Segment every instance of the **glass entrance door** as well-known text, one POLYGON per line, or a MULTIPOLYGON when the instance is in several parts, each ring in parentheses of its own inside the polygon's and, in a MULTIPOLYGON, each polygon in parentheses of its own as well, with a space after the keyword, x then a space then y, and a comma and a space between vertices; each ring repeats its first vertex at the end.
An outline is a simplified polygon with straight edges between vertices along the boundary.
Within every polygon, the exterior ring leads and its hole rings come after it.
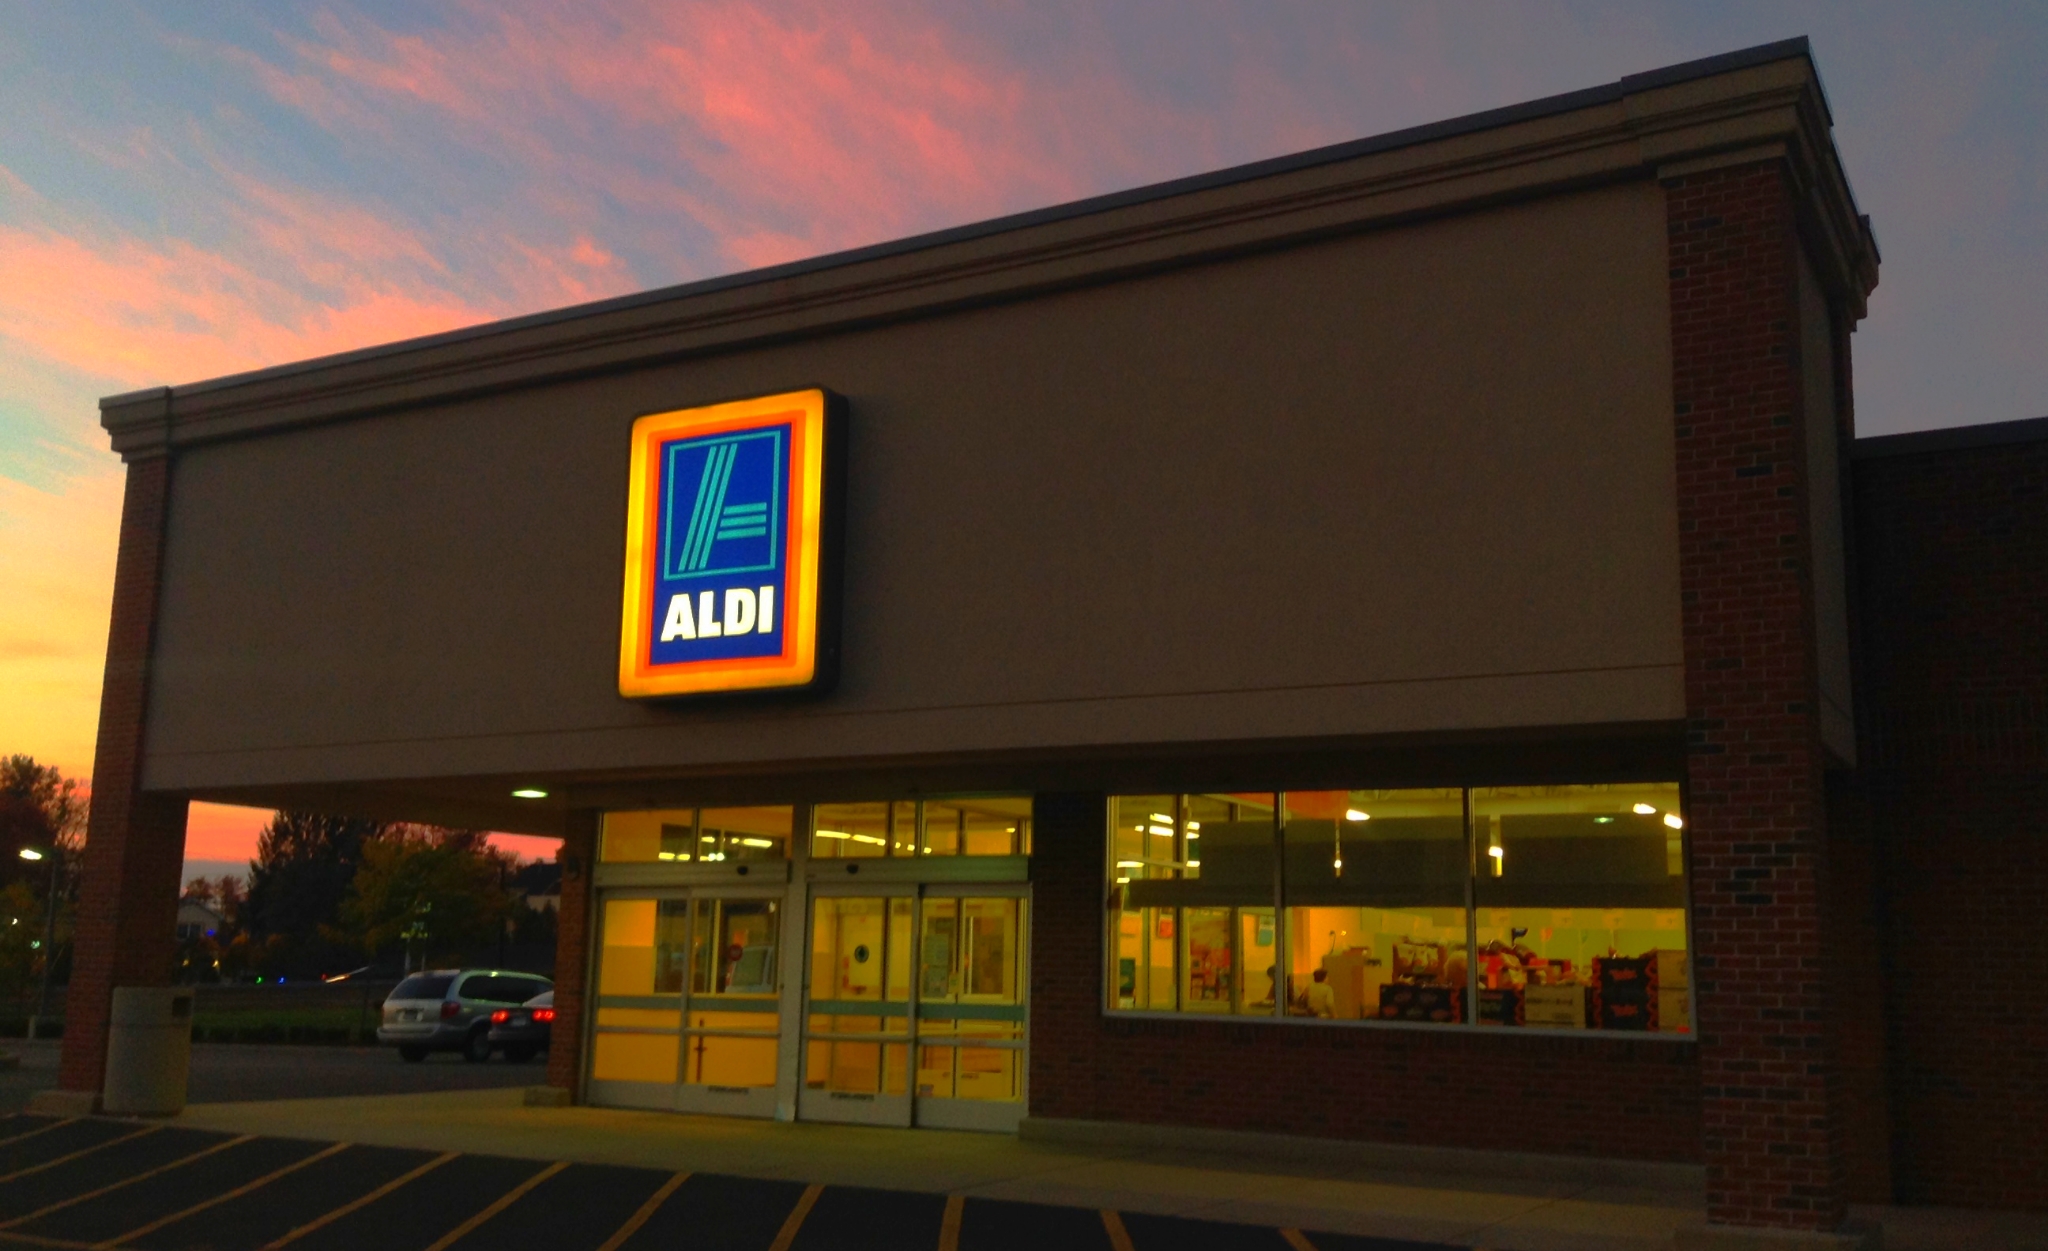
POLYGON ((812 900, 810 963, 804 1011, 804 1072, 798 1110, 804 1118, 908 1126, 911 1113, 908 1080, 913 895, 907 893, 891 895, 819 895, 812 900))
POLYGON ((798 1110, 807 1119, 984 1129, 1014 1129, 1023 1112, 1026 1012, 1024 956, 1029 902, 1025 887, 926 885, 865 894, 818 893, 812 899, 810 961, 804 1009, 803 1085, 798 1110))
POLYGON ((916 1016, 916 1071, 914 1115, 916 1124, 946 1128, 1014 1130, 1022 1114, 1026 1024, 1023 969, 1024 929, 1028 900, 1020 895, 939 895, 929 886, 920 902, 919 973, 916 1016))
POLYGON ((602 1104, 773 1117, 780 1039, 779 995, 780 899, 702 889, 653 892, 607 892, 601 900, 598 991, 592 1028, 590 1100, 602 1104))

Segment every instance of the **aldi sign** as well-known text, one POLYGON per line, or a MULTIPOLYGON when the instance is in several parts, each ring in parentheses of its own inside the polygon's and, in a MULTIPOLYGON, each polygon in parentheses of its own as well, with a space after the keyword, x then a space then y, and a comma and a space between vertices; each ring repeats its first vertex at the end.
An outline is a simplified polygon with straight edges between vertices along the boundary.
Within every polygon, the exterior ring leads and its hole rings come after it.
POLYGON ((763 689, 817 689, 829 683, 837 650, 833 632, 836 446, 843 424, 839 397, 815 389, 639 417, 633 426, 619 681, 621 695, 638 698, 763 689))

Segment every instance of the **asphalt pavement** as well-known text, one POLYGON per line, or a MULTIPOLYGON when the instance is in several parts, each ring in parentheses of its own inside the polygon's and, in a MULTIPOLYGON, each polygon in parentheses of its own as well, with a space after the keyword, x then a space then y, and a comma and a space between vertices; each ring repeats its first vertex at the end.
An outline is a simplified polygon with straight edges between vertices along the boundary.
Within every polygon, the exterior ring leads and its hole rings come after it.
POLYGON ((373 1245, 386 1251, 660 1251, 684 1246, 734 1251, 1017 1251, 1058 1246, 1074 1251, 1449 1251, 1437 1244, 1005 1200, 630 1167, 403 1149, 207 1131, 131 1120, 0 1117, 0 1247, 153 1251, 344 1251, 373 1245))
MULTIPOLYGON (((497 1056, 482 1064, 472 1064, 453 1054, 437 1054, 420 1063, 405 1063, 391 1049, 314 1045, 200 1044, 194 1045, 187 1101, 194 1103, 238 1102, 362 1095, 377 1095, 537 1085, 544 1081, 545 1058, 516 1064, 497 1056)), ((0 1040, 0 1050, 20 1056, 20 1067, 0 1071, 0 1115, 20 1111, 34 1092, 56 1087, 59 1041, 0 1040)))

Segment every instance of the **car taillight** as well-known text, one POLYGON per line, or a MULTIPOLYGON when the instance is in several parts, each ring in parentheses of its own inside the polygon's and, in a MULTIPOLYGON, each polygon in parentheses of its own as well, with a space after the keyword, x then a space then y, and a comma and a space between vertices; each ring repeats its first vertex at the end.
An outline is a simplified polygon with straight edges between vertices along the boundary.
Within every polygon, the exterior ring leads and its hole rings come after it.
POLYGON ((510 1012, 504 1009, 500 1009, 492 1012, 490 1017, 491 1023, 500 1025, 504 1024, 510 1017, 510 1012))
POLYGON ((460 1013, 460 1004, 455 1001, 444 1001, 441 1006, 440 1016, 445 1019, 455 1018, 460 1013))
POLYGON ((551 1023, 555 1018, 555 1012, 553 1008, 544 1007, 533 1010, 532 1019, 538 1023, 551 1023))

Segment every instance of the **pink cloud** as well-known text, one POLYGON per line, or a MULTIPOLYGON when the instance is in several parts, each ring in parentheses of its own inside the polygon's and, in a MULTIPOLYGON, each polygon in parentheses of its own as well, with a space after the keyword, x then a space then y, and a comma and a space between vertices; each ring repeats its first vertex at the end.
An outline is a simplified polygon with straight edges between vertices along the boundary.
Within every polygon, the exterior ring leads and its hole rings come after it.
MULTIPOLYGON (((1036 75, 911 9, 855 4, 764 8, 730 2, 678 6, 624 1, 611 4, 461 7, 448 28, 424 35, 396 34, 360 17, 322 21, 313 37, 287 40, 289 63, 255 62, 236 54, 270 95, 345 138, 365 134, 457 136, 468 149, 496 152, 523 172, 533 195, 564 218, 588 216, 593 191, 646 214, 680 214, 711 235, 729 259, 751 267, 1077 196, 1171 172, 1214 155, 1216 130, 1204 116, 1144 98, 1113 74, 1036 75), (432 123, 396 119, 425 109, 432 123)), ((663 245, 651 228, 644 235, 657 252, 663 245)))
POLYGON ((493 312, 442 293, 406 293, 358 281, 333 304, 323 302, 249 263, 178 239, 154 242, 131 237, 81 238, 44 230, 0 225, 0 267, 10 278, 0 303, 0 336, 34 355, 92 375, 140 384, 201 379, 484 321, 493 312))

